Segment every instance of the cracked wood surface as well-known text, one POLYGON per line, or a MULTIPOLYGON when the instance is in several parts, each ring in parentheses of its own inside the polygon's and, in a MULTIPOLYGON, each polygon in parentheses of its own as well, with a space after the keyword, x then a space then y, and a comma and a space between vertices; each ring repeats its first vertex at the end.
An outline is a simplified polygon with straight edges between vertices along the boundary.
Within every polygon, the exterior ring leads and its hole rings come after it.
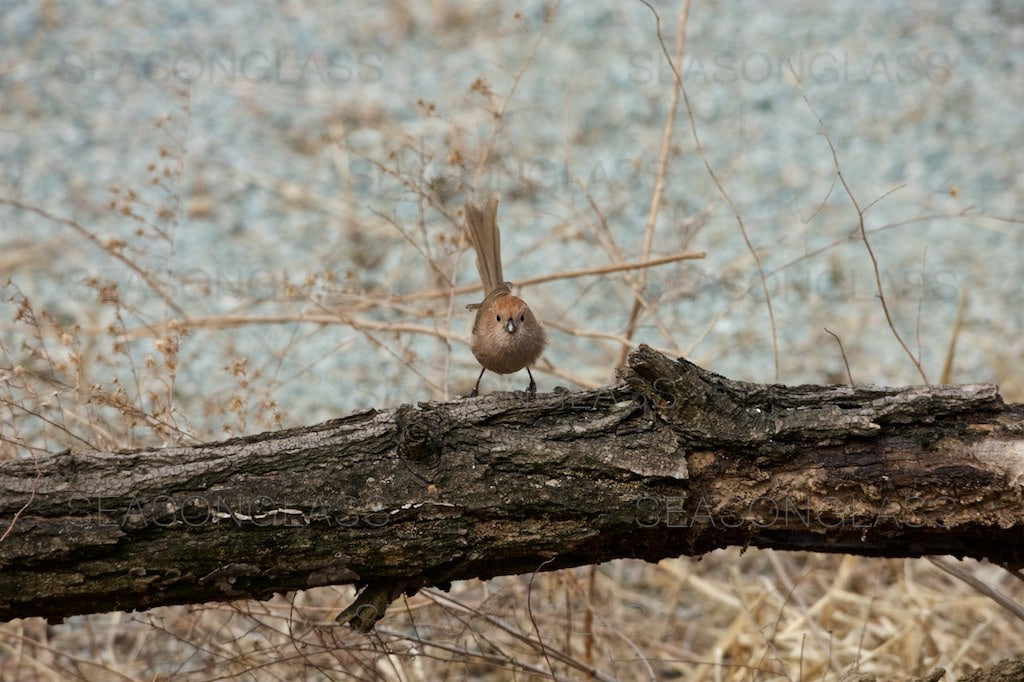
POLYGON ((883 556, 953 554, 1020 566, 1024 554, 1024 405, 1004 405, 994 385, 879 387, 759 385, 733 381, 641 346, 631 354, 620 385, 591 391, 558 391, 527 400, 522 393, 494 393, 475 399, 368 410, 318 425, 194 446, 107 453, 77 452, 0 463, 0 533, 13 525, 0 547, 0 619, 38 615, 53 618, 83 613, 252 597, 329 584, 393 584, 409 591, 458 579, 545 570, 633 557, 652 561, 734 545, 883 556))

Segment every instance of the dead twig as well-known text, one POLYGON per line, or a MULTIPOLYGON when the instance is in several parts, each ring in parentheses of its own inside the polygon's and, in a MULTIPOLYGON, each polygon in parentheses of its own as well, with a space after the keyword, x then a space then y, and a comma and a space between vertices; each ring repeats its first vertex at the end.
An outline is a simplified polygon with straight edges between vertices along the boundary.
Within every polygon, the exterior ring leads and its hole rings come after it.
POLYGON ((862 208, 855 197, 842 172, 838 157, 838 153, 822 119, 809 100, 803 88, 802 83, 791 62, 787 61, 787 65, 797 84, 798 89, 803 99, 819 124, 819 129, 826 141, 832 154, 834 167, 839 180, 856 211, 860 234, 872 263, 876 287, 881 305, 889 327, 898 342, 919 373, 922 379, 926 384, 930 383, 921 362, 914 354, 897 330, 884 294, 877 257, 870 243, 864 217, 866 210, 882 199, 899 189, 899 187, 890 190, 874 201, 866 208, 862 208))
MULTIPOLYGON (((675 59, 668 53, 661 30, 659 13, 645 0, 640 0, 654 15, 656 23, 656 34, 667 61, 675 76, 669 108, 663 126, 654 189, 646 222, 642 254, 643 260, 649 258, 653 245, 655 228, 660 208, 669 158, 671 154, 671 141, 682 88, 682 83, 676 63, 681 61, 685 52, 687 23, 691 4, 690 0, 684 0, 677 27, 675 59)), ((636 296, 628 318, 624 334, 627 339, 631 339, 635 333, 641 310, 646 306, 640 301, 646 277, 642 272, 635 286, 636 296)), ((622 348, 616 366, 620 367, 624 365, 629 349, 622 348)))
POLYGON ((835 339, 839 347, 845 367, 849 383, 852 387, 855 383, 852 375, 846 353, 841 340, 839 336, 827 328, 823 329, 835 339))

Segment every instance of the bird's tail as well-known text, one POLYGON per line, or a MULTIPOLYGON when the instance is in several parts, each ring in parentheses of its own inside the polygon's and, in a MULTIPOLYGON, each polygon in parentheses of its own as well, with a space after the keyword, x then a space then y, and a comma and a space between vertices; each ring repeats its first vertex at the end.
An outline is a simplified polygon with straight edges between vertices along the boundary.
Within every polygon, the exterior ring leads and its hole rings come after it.
POLYGON ((503 285, 503 279, 500 246, 500 234, 496 219, 498 201, 497 197, 490 197, 482 208, 467 201, 465 206, 467 230, 477 256, 476 264, 484 290, 485 296, 503 285))

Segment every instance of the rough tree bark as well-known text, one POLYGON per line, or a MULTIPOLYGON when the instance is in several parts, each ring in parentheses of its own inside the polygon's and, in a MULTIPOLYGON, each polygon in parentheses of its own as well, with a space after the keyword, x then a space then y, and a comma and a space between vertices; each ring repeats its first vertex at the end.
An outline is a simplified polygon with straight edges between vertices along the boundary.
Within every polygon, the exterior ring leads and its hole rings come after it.
POLYGON ((642 346, 631 354, 622 385, 591 391, 558 391, 529 400, 521 393, 487 395, 477 399, 369 410, 318 425, 196 446, 121 452, 74 452, 0 464, 0 588, 0 619, 30 616, 57 618, 83 613, 252 597, 327 584, 355 583, 369 586, 341 619, 367 628, 397 594, 458 579, 555 569, 628 557, 656 560, 734 545, 896 557, 946 553, 1018 566, 1024 555, 1024 405, 1004 405, 994 385, 879 387, 757 385, 732 381, 642 346))

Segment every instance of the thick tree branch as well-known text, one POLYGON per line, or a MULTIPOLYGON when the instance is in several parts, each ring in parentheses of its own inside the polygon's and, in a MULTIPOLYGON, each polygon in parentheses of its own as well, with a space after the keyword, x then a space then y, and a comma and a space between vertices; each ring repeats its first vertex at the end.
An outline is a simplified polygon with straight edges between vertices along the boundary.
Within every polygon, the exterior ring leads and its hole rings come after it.
POLYGON ((1004 405, 993 385, 933 386, 902 388, 758 385, 734 382, 642 346, 631 354, 621 385, 591 392, 558 391, 529 400, 521 393, 362 412, 318 425, 197 446, 111 453, 71 452, 32 461, 0 462, 0 517, 11 530, 0 545, 0 619, 37 615, 56 618, 80 613, 253 597, 321 585, 353 583, 369 586, 342 618, 366 629, 398 594, 459 579, 554 569, 627 557, 655 560, 735 545, 887 556, 942 554, 977 557, 1018 567, 1024 560, 1024 405, 1004 405))

